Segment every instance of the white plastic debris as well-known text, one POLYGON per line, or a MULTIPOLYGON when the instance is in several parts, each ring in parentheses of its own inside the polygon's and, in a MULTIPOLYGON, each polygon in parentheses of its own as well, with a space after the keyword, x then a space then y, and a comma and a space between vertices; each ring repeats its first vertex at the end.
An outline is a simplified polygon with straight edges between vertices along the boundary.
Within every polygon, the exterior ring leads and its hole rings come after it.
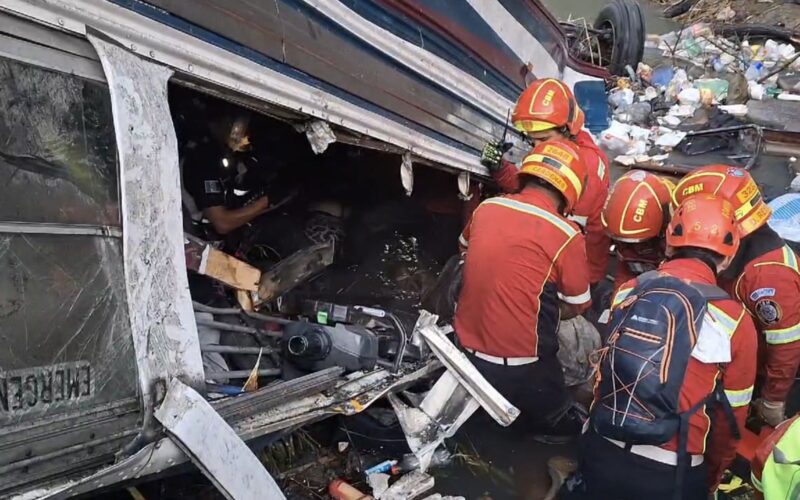
POLYGON ((402 157, 401 170, 401 182, 407 196, 411 196, 413 191, 414 183, 413 164, 411 154, 406 152, 402 157))
POLYGON ((651 101, 656 98, 658 97, 658 91, 653 87, 647 87, 642 95, 639 96, 639 100, 643 102, 646 101, 651 101))
POLYGON ((616 152, 623 153, 627 151, 630 140, 630 126, 619 122, 615 120, 612 120, 608 129, 602 132, 600 136, 600 141, 601 145, 610 150, 616 152))
MULTIPOLYGON (((668 100, 673 101, 677 100, 678 96, 683 89, 689 86, 687 72, 682 69, 676 70, 672 79, 667 86, 665 94, 668 100)), ((699 101, 699 94, 698 99, 699 101)))
POLYGON ((734 105, 722 105, 717 107, 724 112, 736 116, 746 116, 748 110, 747 105, 743 104, 738 104, 734 105))
POLYGON ((634 100, 634 93, 631 89, 627 88, 628 89, 620 89, 612 91, 609 96, 608 101, 611 106, 615 109, 624 108, 631 105, 634 100))
POLYGON ((658 155, 654 155, 650 156, 650 161, 657 163, 662 163, 665 161, 669 158, 669 154, 660 154, 658 155))
POLYGON ((752 81, 748 81, 748 87, 749 93, 751 98, 755 100, 763 100, 765 94, 765 90, 764 86, 752 81))
POLYGON ((671 127, 676 127, 680 125, 682 121, 680 117, 673 115, 669 114, 659 118, 659 124, 671 127))
POLYGON ((786 61, 790 59, 795 55, 796 51, 794 45, 790 44, 781 44, 779 47, 778 52, 781 60, 786 61))
POLYGON ((416 470, 408 473, 398 480, 378 498, 381 500, 405 500, 416 497, 433 488, 435 483, 434 477, 416 470))
POLYGON ((457 178, 457 182, 459 194, 459 198, 463 201, 469 201, 473 196, 471 192, 470 179, 470 172, 461 172, 457 178))
POLYGON ((337 443, 337 448, 339 453, 344 453, 342 452, 346 451, 349 446, 349 442, 345 441, 341 441, 337 443))
POLYGON ((321 154, 326 151, 329 145, 336 142, 336 136, 328 123, 322 120, 315 120, 306 124, 305 125, 305 132, 312 149, 315 154, 321 154))
POLYGON ((777 99, 785 101, 800 101, 800 95, 786 92, 785 92, 778 95, 777 94, 777 99))
POLYGON ((675 105, 670 108, 669 113, 670 116, 679 117, 690 117, 694 115, 695 110, 695 106, 689 105, 675 105))
POLYGON ((675 131, 661 126, 658 131, 658 136, 655 142, 656 145, 665 148, 673 148, 679 144, 686 136, 686 132, 675 131))
POLYGON ((367 481, 372 490, 374 497, 378 499, 382 498, 386 491, 389 487, 389 483, 390 475, 383 473, 375 473, 367 475, 367 481))
POLYGON ((632 166, 636 164, 636 160, 634 156, 630 155, 619 155, 614 158, 614 162, 624 166, 632 166))
POLYGON ((689 104, 691 105, 695 105, 699 103, 701 97, 700 90, 696 88, 684 88, 678 95, 678 101, 683 105, 689 104))

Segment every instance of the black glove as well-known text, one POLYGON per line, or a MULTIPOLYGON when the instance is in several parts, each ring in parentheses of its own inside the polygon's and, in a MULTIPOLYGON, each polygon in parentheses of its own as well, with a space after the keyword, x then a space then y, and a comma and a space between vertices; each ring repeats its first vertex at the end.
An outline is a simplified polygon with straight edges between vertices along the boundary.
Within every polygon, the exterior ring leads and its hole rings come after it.
POLYGON ((491 172, 495 172, 501 169, 503 155, 511 148, 512 144, 504 141, 492 141, 485 145, 482 151, 480 162, 491 172))

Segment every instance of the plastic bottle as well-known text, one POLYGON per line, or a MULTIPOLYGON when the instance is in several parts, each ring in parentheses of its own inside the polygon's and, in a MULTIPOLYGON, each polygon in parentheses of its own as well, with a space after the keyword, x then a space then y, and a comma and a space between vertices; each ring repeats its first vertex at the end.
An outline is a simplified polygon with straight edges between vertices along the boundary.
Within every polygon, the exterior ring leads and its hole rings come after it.
POLYGON ((745 74, 746 79, 749 81, 755 81, 759 79, 762 75, 764 66, 762 62, 756 61, 750 64, 745 74))

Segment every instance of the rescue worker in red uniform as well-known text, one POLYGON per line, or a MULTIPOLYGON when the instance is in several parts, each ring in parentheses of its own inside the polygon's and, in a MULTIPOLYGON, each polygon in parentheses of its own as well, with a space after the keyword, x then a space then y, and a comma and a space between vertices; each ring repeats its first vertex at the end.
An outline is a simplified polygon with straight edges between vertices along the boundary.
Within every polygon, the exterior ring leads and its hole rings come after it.
POLYGON ((640 170, 631 170, 616 181, 610 192, 601 216, 602 225, 614 243, 617 260, 614 285, 615 292, 624 283, 645 272, 655 270, 665 258, 666 245, 664 235, 671 216, 671 183, 651 173, 640 170))
POLYGON ((754 404, 754 410, 768 424, 774 427, 785 419, 785 401, 800 367, 800 269, 797 256, 778 234, 767 225, 771 210, 762 197, 758 187, 748 172, 740 168, 721 165, 710 165, 696 170, 682 179, 674 191, 674 202, 680 204, 683 200, 700 193, 715 193, 729 200, 734 207, 742 238, 742 244, 731 266, 720 278, 721 285, 733 296, 743 303, 755 321, 759 335, 759 372, 760 378, 759 397, 754 404))
MULTIPOLYGON (((570 140, 576 145, 582 161, 588 169, 587 185, 570 218, 584 228, 590 273, 590 283, 595 286, 605 278, 609 259, 610 240, 604 230, 600 218, 601 211, 607 197, 609 187, 608 160, 605 154, 594 142, 588 132, 582 130, 585 118, 568 86, 564 82, 554 79, 535 80, 520 96, 512 113, 512 124, 534 145, 541 141, 553 139, 570 140)), ((482 163, 489 169, 501 190, 505 192, 516 192, 518 188, 517 169, 515 165, 502 159, 502 142, 487 144, 482 155, 482 163)))
MULTIPOLYGON (((654 383, 638 376, 635 384, 624 386, 610 395, 601 394, 603 378, 603 359, 599 366, 592 412, 582 441, 579 470, 562 490, 561 499, 664 500, 678 498, 685 500, 707 500, 709 492, 715 491, 724 471, 735 456, 736 441, 731 419, 735 419, 738 428, 743 428, 752 394, 756 365, 756 333, 751 319, 740 303, 731 298, 723 298, 709 295, 702 327, 687 351, 681 353, 689 358, 678 362, 679 366, 685 366, 677 397, 677 413, 647 418, 605 410, 616 395, 627 409, 633 401, 645 406, 666 395, 648 391, 655 385, 665 387, 673 373, 661 366, 661 383, 656 370, 654 383), (630 442, 644 437, 612 439, 601 433, 610 427, 600 425, 598 419, 616 418, 614 424, 621 426, 627 417, 632 421, 647 420, 637 429, 646 431, 664 422, 686 419, 685 451, 688 455, 682 475, 678 475, 680 430, 661 444, 637 444, 630 442), (716 396, 727 399, 730 408, 713 402, 716 396), (710 321, 710 329, 706 331, 706 321, 710 321)), ((677 278, 698 287, 716 286, 716 275, 729 265, 739 244, 732 204, 721 198, 705 195, 690 200, 676 211, 667 229, 667 261, 646 279, 677 278)), ((614 298, 614 309, 623 311, 635 303, 638 293, 645 293, 640 276, 622 286, 614 298)), ((640 332, 651 318, 639 318, 635 313, 633 317, 622 315, 622 325, 638 326, 638 330, 626 327, 621 330, 621 336, 631 335, 630 339, 640 338, 643 350, 658 337, 640 332)), ((622 370, 623 357, 603 358, 613 370, 622 370)), ((673 336, 690 335, 689 328, 674 331, 673 336)), ((673 356, 678 352, 676 343, 669 343, 669 350, 673 356)), ((661 322, 654 322, 650 330, 667 327, 661 322)), ((608 379, 626 372, 616 371, 608 379)))
POLYGON ((522 413, 517 422, 527 430, 553 436, 578 434, 581 423, 570 410, 571 402, 557 356, 559 320, 579 314, 590 305, 590 296, 584 238, 577 225, 565 218, 572 212, 586 184, 586 169, 573 147, 569 142, 553 140, 539 143, 524 160, 519 173, 521 188, 518 193, 488 199, 479 206, 460 237, 460 243, 465 253, 462 290, 459 297, 454 324, 458 343, 481 374, 522 413))

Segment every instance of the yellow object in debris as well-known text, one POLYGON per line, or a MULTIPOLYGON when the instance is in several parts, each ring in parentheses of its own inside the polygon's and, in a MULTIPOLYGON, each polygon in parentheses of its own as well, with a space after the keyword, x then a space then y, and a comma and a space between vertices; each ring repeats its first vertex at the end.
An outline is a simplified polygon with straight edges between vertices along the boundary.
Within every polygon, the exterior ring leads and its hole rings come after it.
POLYGON ((131 497, 135 500, 146 500, 146 499, 142 493, 135 487, 128 487, 127 490, 131 497))
POLYGON ((364 410, 364 406, 356 399, 352 399, 351 398, 350 403, 354 410, 358 413, 362 412, 364 410))
POLYGON ((252 370, 248 378, 244 384, 242 390, 245 392, 250 392, 254 391, 258 389, 258 382, 260 363, 263 352, 263 348, 260 348, 258 356, 255 365, 252 370))
POLYGON ((719 485, 718 490, 724 492, 730 492, 735 490, 740 487, 744 484, 743 479, 733 474, 730 479, 727 483, 723 483, 719 485))

